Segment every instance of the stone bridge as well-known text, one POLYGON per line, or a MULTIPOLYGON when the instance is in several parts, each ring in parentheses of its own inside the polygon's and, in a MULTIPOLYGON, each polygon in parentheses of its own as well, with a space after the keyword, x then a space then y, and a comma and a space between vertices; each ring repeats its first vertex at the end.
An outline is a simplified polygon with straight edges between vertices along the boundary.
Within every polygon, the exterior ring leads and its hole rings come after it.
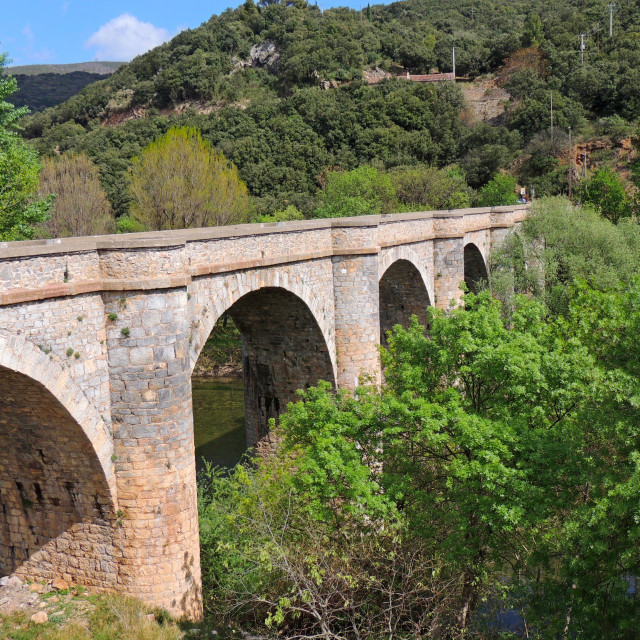
POLYGON ((257 446, 267 438, 267 421, 284 410, 296 391, 324 379, 338 387, 353 388, 362 373, 379 380, 380 368, 377 348, 384 331, 433 305, 444 308, 461 300, 460 282, 473 284, 487 276, 486 264, 489 249, 526 215, 527 206, 405 214, 0 244, 0 574, 13 573, 36 580, 62 579, 133 595, 180 615, 196 617, 201 613, 199 549, 190 375, 206 339, 222 314, 229 313, 242 333, 248 444, 257 446))

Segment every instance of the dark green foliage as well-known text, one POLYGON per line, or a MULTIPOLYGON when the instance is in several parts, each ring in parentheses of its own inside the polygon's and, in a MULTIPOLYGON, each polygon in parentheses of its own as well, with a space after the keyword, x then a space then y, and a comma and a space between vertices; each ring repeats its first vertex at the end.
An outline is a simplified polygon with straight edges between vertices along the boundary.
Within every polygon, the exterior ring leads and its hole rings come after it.
MULTIPOLYGON (((91 122, 85 128, 70 121, 47 128, 35 142, 41 153, 50 153, 55 149, 85 151, 100 168, 104 187, 117 215, 127 214, 129 206, 128 184, 130 162, 145 146, 165 133, 172 126, 195 126, 202 131, 203 136, 235 164, 253 196, 269 201, 258 209, 265 213, 293 204, 308 215, 314 208, 313 198, 325 167, 341 166, 348 169, 374 161, 388 167, 417 163, 446 164, 456 157, 456 140, 463 128, 457 117, 463 105, 461 92, 453 85, 418 85, 393 80, 375 88, 356 83, 325 92, 314 88, 304 89, 287 99, 273 98, 253 104, 243 111, 229 106, 207 116, 191 112, 180 115, 164 116, 158 115, 128 121, 116 127, 103 127, 91 122)), ((26 129, 33 134, 40 121, 48 113, 34 115, 26 129)))
POLYGON ((307 216, 319 205, 314 196, 328 169, 351 170, 365 163, 382 168, 421 164, 441 167, 459 163, 474 190, 483 187, 495 173, 517 167, 520 182, 535 186, 540 196, 567 192, 567 172, 562 169, 569 155, 556 147, 549 154, 536 143, 550 130, 550 103, 553 95, 555 136, 561 140, 570 126, 576 135, 596 131, 616 142, 634 130, 630 126, 640 112, 639 0, 616 7, 614 38, 606 35, 604 0, 544 0, 456 4, 406 0, 385 6, 372 6, 362 13, 344 8, 321 10, 304 2, 249 2, 218 15, 121 67, 110 77, 88 86, 63 104, 28 118, 25 133, 46 154, 55 149, 85 151, 100 166, 103 185, 118 216, 129 212, 127 176, 130 158, 172 126, 195 126, 237 166, 261 215, 293 204, 307 216), (436 86, 393 81, 370 87, 361 83, 363 70, 378 66, 392 73, 451 71, 451 47, 455 45, 458 76, 497 72, 512 96, 501 126, 477 125, 466 129, 458 117, 464 107, 460 88, 449 83, 436 86), (248 57, 253 46, 272 42, 278 56, 264 64, 248 57), (578 33, 588 32, 584 65, 580 64, 578 33), (523 146, 531 143, 538 147, 520 158, 523 146), (593 29, 597 21, 602 26, 599 35, 593 29), (169 110, 180 104, 179 114, 169 110))
POLYGON ((596 207, 600 212, 602 216, 614 223, 618 223, 621 220, 631 215, 631 202, 617 174, 609 168, 603 168, 596 172, 594 176, 587 182, 586 189, 585 201, 596 207))
POLYGON ((12 96, 10 101, 17 107, 26 106, 32 111, 40 111, 59 104, 75 95, 88 85, 104 78, 103 74, 76 71, 65 74, 45 73, 37 75, 15 75, 18 85, 18 91, 12 96))

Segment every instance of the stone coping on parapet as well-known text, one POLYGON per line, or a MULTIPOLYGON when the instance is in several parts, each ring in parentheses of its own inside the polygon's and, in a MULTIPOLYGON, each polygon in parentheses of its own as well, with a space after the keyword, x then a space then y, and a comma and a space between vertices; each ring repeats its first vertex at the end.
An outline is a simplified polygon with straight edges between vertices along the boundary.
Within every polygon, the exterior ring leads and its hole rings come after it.
MULTIPOLYGON (((373 227, 393 223, 433 219, 458 218, 486 214, 514 213, 529 210, 530 204, 522 205, 485 208, 469 208, 465 209, 387 214, 352 217, 268 223, 256 223, 228 226, 121 234, 8 242, 0 242, 0 260, 14 258, 107 250, 145 249, 179 247, 191 242, 244 237, 280 233, 302 232, 314 230, 363 227, 373 227)), ((498 222, 491 222, 491 228, 511 225, 498 222)))

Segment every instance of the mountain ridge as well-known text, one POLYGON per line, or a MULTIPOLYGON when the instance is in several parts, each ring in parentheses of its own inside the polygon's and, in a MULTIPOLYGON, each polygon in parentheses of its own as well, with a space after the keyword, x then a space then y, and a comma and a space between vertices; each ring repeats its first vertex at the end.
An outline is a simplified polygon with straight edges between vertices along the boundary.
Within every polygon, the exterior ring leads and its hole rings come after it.
POLYGON ((61 75, 76 72, 83 72, 101 75, 109 75, 115 72, 118 68, 127 63, 116 61, 91 61, 87 62, 62 64, 45 64, 19 65, 6 67, 3 71, 5 75, 18 75, 31 76, 49 73, 61 75))

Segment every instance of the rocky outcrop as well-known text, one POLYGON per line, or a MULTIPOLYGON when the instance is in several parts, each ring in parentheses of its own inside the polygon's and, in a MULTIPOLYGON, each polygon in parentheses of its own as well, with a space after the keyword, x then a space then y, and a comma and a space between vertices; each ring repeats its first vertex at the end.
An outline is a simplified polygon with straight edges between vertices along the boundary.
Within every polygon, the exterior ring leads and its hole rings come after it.
POLYGON ((251 64, 255 67, 265 67, 272 71, 273 71, 277 68, 281 54, 278 50, 276 43, 267 40, 261 44, 257 44, 252 47, 250 51, 251 64))

